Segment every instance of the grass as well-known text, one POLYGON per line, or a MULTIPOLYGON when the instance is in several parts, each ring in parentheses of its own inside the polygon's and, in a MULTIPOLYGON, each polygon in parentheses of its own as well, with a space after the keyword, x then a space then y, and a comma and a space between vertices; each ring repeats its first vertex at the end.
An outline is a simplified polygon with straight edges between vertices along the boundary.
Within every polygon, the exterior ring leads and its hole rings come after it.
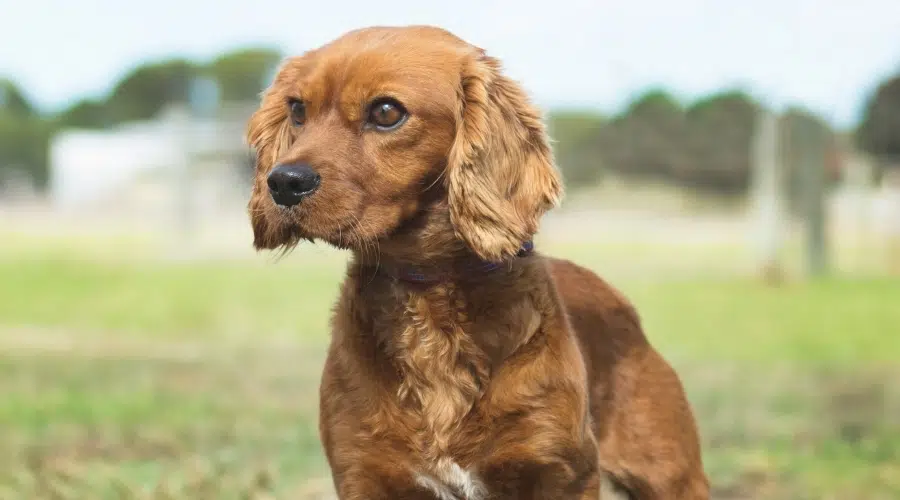
MULTIPOLYGON (((326 472, 316 432, 316 395, 330 309, 342 271, 340 255, 303 248, 277 264, 269 260, 159 261, 131 251, 98 253, 75 245, 32 245, 20 242, 0 252, 0 467, 0 498, 311 498, 326 472)), ((552 248, 604 273, 618 260, 656 259, 653 273, 674 259, 680 267, 666 278, 626 273, 614 281, 636 302, 654 344, 678 367, 699 418, 708 468, 719 498, 866 499, 897 498, 900 487, 900 386, 900 280, 834 278, 773 288, 722 273, 697 272, 712 256, 684 249, 654 254, 585 246, 552 248)))
POLYGON ((243 334, 254 328, 266 335, 287 330, 321 337, 326 322, 322 312, 329 307, 340 273, 335 269, 310 266, 300 271, 272 266, 232 265, 197 262, 157 266, 144 263, 81 261, 49 259, 0 262, 0 274, 4 278, 0 286, 0 317, 8 324, 36 324, 78 329, 115 331, 143 336, 216 336, 238 330, 243 334))
POLYGON ((10 491, 10 498, 53 498, 51 491, 64 498, 123 498, 115 489, 130 492, 124 497, 133 499, 142 490, 156 493, 152 498, 165 498, 164 491, 177 498, 236 498, 255 489, 286 494, 307 487, 307 479, 324 475, 324 464, 320 456, 314 422, 319 353, 296 347, 245 349, 212 348, 188 357, 155 353, 145 345, 140 349, 117 349, 112 353, 80 348, 57 353, 20 351, 16 357, 5 358, 0 366, 4 397, 0 406, 0 483, 10 491))

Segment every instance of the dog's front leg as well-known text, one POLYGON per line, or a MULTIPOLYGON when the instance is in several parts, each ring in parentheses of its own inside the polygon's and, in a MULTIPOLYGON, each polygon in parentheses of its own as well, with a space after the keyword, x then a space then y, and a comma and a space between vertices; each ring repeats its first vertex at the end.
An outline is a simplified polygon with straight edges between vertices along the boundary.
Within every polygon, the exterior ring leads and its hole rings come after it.
POLYGON ((433 491, 416 479, 406 468, 397 466, 388 460, 370 460, 349 469, 335 478, 337 492, 339 500, 436 500, 433 491))
POLYGON ((593 500, 600 498, 600 473, 598 468, 596 447, 589 439, 581 446, 553 450, 551 456, 545 456, 538 450, 530 457, 506 458, 500 461, 489 462, 480 468, 480 474, 490 494, 489 500, 570 500, 574 499, 593 500))

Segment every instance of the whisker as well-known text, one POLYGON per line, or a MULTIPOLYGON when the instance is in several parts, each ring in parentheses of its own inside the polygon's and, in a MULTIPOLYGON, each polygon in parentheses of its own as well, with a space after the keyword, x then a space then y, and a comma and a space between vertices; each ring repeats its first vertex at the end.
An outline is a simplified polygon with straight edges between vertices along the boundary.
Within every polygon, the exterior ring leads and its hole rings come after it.
POLYGON ((364 258, 369 259, 369 249, 373 252, 371 256, 375 258, 375 269, 367 284, 371 284, 375 278, 380 267, 380 246, 377 239, 363 237, 363 233, 376 234, 371 229, 370 225, 357 217, 353 216, 358 228, 357 234, 360 245, 363 249, 364 258))
POLYGON ((359 235, 360 231, 360 221, 355 215, 351 213, 350 215, 352 218, 351 231, 351 235, 353 240, 354 246, 359 246, 362 252, 364 260, 367 257, 366 252, 367 250, 364 244, 364 242, 359 235))
POLYGON ((424 189, 423 188, 423 192, 430 190, 433 187, 443 178, 448 170, 449 166, 450 165, 445 165, 445 166, 434 181, 424 189))

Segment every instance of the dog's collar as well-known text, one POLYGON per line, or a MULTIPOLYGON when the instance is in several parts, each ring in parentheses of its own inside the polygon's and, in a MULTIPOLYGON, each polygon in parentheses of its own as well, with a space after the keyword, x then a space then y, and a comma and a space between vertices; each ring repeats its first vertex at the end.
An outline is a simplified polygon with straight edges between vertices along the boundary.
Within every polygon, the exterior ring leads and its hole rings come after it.
MULTIPOLYGON (((396 281, 415 284, 432 284, 446 281, 452 277, 451 274, 445 271, 407 266, 402 265, 392 269, 381 268, 381 271, 396 281)), ((509 262, 493 262, 477 261, 467 265, 463 266, 455 271, 458 273, 486 273, 500 268, 509 262)), ((514 257, 518 258, 527 256, 533 253, 534 249, 534 245, 532 241, 526 241, 514 257)))

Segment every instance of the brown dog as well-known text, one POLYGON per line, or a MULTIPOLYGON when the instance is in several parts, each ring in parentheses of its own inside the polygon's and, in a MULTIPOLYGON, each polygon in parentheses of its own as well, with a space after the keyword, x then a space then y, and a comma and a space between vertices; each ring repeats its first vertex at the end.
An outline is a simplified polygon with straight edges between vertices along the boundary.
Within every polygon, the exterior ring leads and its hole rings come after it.
POLYGON ((501 74, 499 62, 444 30, 430 27, 381 28, 353 31, 327 45, 285 62, 249 124, 249 142, 257 149, 257 173, 249 207, 257 249, 289 249, 305 238, 352 250, 353 257, 333 317, 332 340, 321 384, 320 433, 340 498, 350 500, 424 499, 459 500, 619 498, 649 499, 708 499, 695 424, 678 376, 647 342, 633 307, 616 291, 587 269, 535 254, 529 246, 542 214, 560 200, 562 188, 540 116, 519 86, 501 74))

